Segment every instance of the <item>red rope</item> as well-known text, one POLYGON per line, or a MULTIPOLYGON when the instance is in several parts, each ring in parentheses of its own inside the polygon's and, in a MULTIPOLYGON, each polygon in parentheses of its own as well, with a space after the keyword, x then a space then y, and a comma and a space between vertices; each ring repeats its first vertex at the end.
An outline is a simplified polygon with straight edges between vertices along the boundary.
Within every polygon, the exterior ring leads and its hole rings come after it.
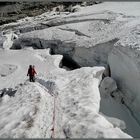
POLYGON ((56 97, 54 95, 54 104, 53 117, 53 125, 51 131, 52 131, 51 138, 55 138, 55 124, 56 112, 56 97))

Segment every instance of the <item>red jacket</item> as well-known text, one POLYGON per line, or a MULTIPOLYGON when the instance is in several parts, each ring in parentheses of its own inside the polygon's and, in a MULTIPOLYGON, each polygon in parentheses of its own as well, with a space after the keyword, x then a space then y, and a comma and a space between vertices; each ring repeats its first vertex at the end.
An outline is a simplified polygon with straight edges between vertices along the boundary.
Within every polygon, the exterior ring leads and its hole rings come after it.
POLYGON ((35 76, 35 74, 37 74, 34 68, 29 68, 28 71, 27 75, 31 76, 35 76))

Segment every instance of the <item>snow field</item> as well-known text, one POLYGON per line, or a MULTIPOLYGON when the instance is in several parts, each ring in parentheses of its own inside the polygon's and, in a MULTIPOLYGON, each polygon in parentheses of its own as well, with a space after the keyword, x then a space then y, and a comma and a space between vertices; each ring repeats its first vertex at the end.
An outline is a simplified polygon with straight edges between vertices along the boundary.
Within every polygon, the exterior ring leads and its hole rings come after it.
MULTIPOLYGON (((24 67, 19 71, 22 72, 27 68, 26 62, 24 58, 30 58, 28 63, 34 63, 38 71, 38 75, 35 83, 31 83, 27 81, 27 78, 24 78, 21 84, 17 87, 17 91, 13 97, 7 98, 7 94, 2 98, 0 110, 1 110, 2 114, 0 119, 2 120, 0 125, 2 129, 0 131, 0 136, 5 138, 9 137, 14 138, 50 138, 52 134, 52 125, 54 105, 54 95, 57 95, 56 102, 55 135, 54 137, 60 138, 71 137, 75 138, 86 137, 97 137, 95 138, 104 137, 129 137, 128 135, 123 133, 119 128, 113 128, 113 125, 106 120, 105 118, 98 114, 100 106, 100 96, 98 86, 100 82, 102 73, 103 73, 104 69, 103 67, 96 67, 92 68, 88 67, 68 72, 58 67, 58 62, 59 56, 51 56, 43 51, 37 50, 32 53, 31 54, 32 50, 23 50, 19 51, 13 51, 13 56, 7 51, 3 52, 1 57, 5 58, 10 54, 12 56, 7 59, 3 59, 3 63, 9 62, 13 62, 19 67, 24 67), (47 67, 46 60, 42 60, 38 55, 47 57, 47 63, 51 63, 53 65, 51 67, 47 67), (45 65, 47 68, 47 72, 45 73, 46 69, 43 69, 45 65), (100 119, 105 123, 98 123, 100 119), (38 70, 42 67, 41 71, 38 70)), ((18 84, 21 83, 22 75, 23 77, 27 76, 22 74, 17 78, 14 79, 18 84)), ((8 82, 6 87, 11 87, 12 78, 11 74, 8 82)), ((14 73, 14 77, 18 73, 17 69, 14 73)), ((15 82, 13 87, 17 85, 15 82)), ((1 84, 1 88, 3 87, 1 84)))
MULTIPOLYGON (((101 4, 84 8, 80 11, 73 14, 65 15, 57 15, 51 16, 55 13, 44 13, 43 15, 33 18, 27 18, 27 20, 21 20, 16 23, 12 23, 8 25, 2 25, 3 29, 9 26, 14 26, 13 32, 7 30, 5 35, 0 34, 0 49, 0 89, 9 88, 17 89, 17 91, 12 98, 5 94, 1 99, 0 104, 0 111, 2 112, 0 116, 0 137, 23 138, 50 138, 52 134, 51 130, 53 126, 52 122, 54 113, 54 97, 56 97, 55 128, 55 138, 132 138, 127 134, 130 134, 135 137, 138 137, 139 126, 132 114, 134 114, 121 104, 117 92, 114 93, 117 98, 119 103, 112 99, 109 94, 110 93, 116 90, 116 86, 121 87, 118 83, 122 83, 124 90, 124 96, 129 91, 129 96, 125 96, 127 100, 125 101, 137 101, 133 103, 132 111, 137 108, 138 101, 133 99, 139 99, 137 93, 135 97, 130 98, 132 89, 140 89, 138 88, 134 88, 139 86, 136 75, 133 76, 132 81, 136 81, 137 85, 132 84, 131 80, 128 83, 125 81, 131 79, 128 75, 133 75, 134 73, 130 71, 126 68, 132 68, 135 62, 135 58, 130 67, 128 62, 128 60, 122 52, 115 57, 114 49, 114 45, 131 45, 133 49, 138 49, 139 43, 138 39, 139 32, 135 32, 137 30, 139 30, 139 17, 134 17, 139 15, 139 3, 117 3, 106 2, 101 4), (97 67, 87 67, 68 72, 68 71, 59 68, 60 60, 61 62, 63 56, 59 55, 50 56, 48 47, 49 49, 56 48, 56 54, 61 54, 65 53, 70 55, 74 60, 82 66, 99 66, 97 67), (117 81, 117 85, 113 84, 115 88, 113 89, 109 87, 108 92, 100 97, 99 86, 102 76, 104 70, 103 66, 107 67, 109 53, 109 63, 111 66, 112 77, 117 81), (37 71, 37 78, 35 83, 29 83, 26 74, 29 64, 35 64, 37 71), (9 50, 10 46, 14 49, 20 48, 22 50, 9 50), (119 68, 116 68, 116 64, 123 66, 123 69, 119 68), (34 26, 39 26, 40 30, 35 30, 34 26), (118 63, 120 59, 124 59, 126 63, 125 64, 121 61, 118 63), (17 33, 17 30, 25 31, 22 33, 17 33), (98 10, 102 8, 102 12, 98 10), (134 30, 135 34, 131 34, 134 30), (37 50, 42 48, 45 50, 37 50), (133 37, 136 42, 133 42, 133 37), (120 81, 120 77, 123 79, 120 81)), ((135 66, 133 70, 137 70, 138 65, 135 66)), ((131 53, 128 51, 128 58, 131 53)), ((132 58, 136 57, 135 53, 132 58)), ((107 84, 110 86, 110 83, 104 83, 107 84)), ((136 115, 137 117, 137 111, 135 111, 136 115)))

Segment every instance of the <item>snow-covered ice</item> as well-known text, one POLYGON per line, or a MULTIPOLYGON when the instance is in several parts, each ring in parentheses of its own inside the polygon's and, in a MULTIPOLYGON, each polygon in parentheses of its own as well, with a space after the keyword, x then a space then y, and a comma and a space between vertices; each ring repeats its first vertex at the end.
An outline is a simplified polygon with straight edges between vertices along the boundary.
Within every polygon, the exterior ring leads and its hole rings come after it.
POLYGON ((9 97, 6 95, 2 97, 0 109, 1 113, 0 119, 2 120, 0 124, 1 129, 0 134, 1 137, 9 137, 16 138, 20 137, 27 138, 40 138, 51 137, 52 132, 51 131, 52 125, 54 101, 54 98, 57 94, 56 103, 56 120, 55 125, 56 129, 55 136, 59 138, 66 137, 80 138, 81 137, 96 137, 94 138, 103 137, 119 137, 130 137, 124 133, 118 128, 114 128, 112 124, 107 121, 103 116, 99 115, 99 111, 100 97, 98 86, 99 85, 104 68, 102 67, 97 67, 91 68, 89 67, 67 72, 67 71, 59 68, 59 63, 62 57, 58 55, 54 56, 49 55, 48 50, 30 50, 26 50, 18 51, 14 50, 4 51, 1 52, 1 63, 6 64, 7 62, 15 65, 19 67, 11 74, 1 78, 1 83, 0 88, 9 87, 18 89, 13 97, 9 97), (26 75, 26 71, 29 64, 35 64, 38 74, 37 79, 35 83, 29 83, 26 75), (101 124, 101 120, 103 121, 101 124))
POLYGON ((78 7, 79 10, 75 13, 68 14, 62 13, 48 12, 36 17, 22 19, 14 23, 6 24, 1 26, 0 37, 0 113, 0 137, 5 138, 51 138, 52 136, 56 138, 123 138, 140 137, 139 132, 140 128, 139 123, 139 93, 140 89, 139 80, 139 28, 140 14, 139 10, 140 2, 105 2, 103 3, 87 7, 78 7), (59 67, 65 57, 70 58, 82 68, 71 71, 67 71, 59 67), (29 83, 27 75, 27 69, 30 64, 36 65, 37 74, 35 83, 29 83), (112 78, 107 77, 101 82, 103 76, 111 76, 112 78), (55 115, 55 122, 53 120, 55 115), (54 133, 52 128, 54 128, 54 133))
POLYGON ((9 75, 0 80, 3 85, 0 85, 1 89, 5 87, 16 87, 17 91, 13 97, 8 98, 5 94, 1 101, 1 105, 0 109, 1 113, 1 129, 0 133, 1 137, 14 137, 12 138, 21 137, 43 137, 51 137, 51 132, 53 113, 53 102, 54 96, 51 96, 57 92, 56 126, 56 137, 117 137, 129 137, 118 129, 119 128, 114 128, 107 120, 98 114, 99 110, 100 98, 98 87, 104 68, 100 67, 94 68, 84 68, 77 70, 69 72, 59 68, 58 63, 54 62, 61 56, 50 56, 47 50, 33 50, 11 51, 10 50, 1 52, 2 63, 8 63, 17 65, 19 68, 9 75), (28 67, 31 63, 35 65, 38 72, 37 81, 36 83, 29 83, 26 77, 26 71, 28 67), (98 119, 101 119, 106 122, 106 126, 103 124, 98 124, 98 119), (41 55, 45 56, 45 59, 40 59, 41 55), (88 124, 94 120, 93 125, 94 126, 88 124), (95 121, 93 118, 96 117, 95 121), (6 80, 8 82, 3 82, 6 80), (74 123, 77 122, 77 125, 74 123), (103 131, 108 130, 105 132, 103 131))

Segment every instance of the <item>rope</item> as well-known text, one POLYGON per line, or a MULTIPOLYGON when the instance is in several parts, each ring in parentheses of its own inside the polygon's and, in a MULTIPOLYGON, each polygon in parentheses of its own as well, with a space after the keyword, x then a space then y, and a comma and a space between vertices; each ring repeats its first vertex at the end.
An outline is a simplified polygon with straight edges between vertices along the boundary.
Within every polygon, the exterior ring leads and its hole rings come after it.
POLYGON ((54 96, 54 104, 53 117, 53 121, 52 126, 53 124, 51 131, 52 131, 51 138, 55 138, 55 134, 56 130, 55 127, 56 113, 56 96, 54 96))
MULTIPOLYGON (((56 100, 58 96, 58 93, 53 91, 54 90, 53 85, 54 87, 54 83, 49 83, 50 85, 49 86, 50 90, 49 91, 45 89, 47 88, 42 88, 52 96, 54 97, 54 101, 53 106, 54 104, 53 111, 53 116, 52 121, 52 125, 51 132, 52 130, 51 137, 51 138, 55 138, 56 126, 55 128, 56 116, 56 100)), ((39 80, 39 79, 38 78, 38 80, 39 80)))

